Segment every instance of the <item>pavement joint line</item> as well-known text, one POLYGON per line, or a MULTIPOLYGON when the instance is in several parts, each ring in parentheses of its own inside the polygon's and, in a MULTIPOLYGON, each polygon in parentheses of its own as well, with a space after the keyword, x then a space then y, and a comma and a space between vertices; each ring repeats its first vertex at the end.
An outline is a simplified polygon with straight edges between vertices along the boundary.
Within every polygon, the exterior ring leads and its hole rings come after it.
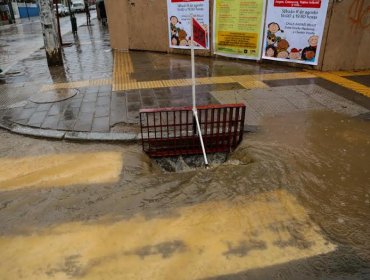
POLYGON ((370 97, 370 87, 368 87, 364 85, 335 74, 333 72, 329 72, 311 71, 308 70, 308 72, 312 73, 317 76, 317 77, 322 78, 336 84, 361 94, 367 97, 370 97))
POLYGON ((50 90, 61 89, 81 88, 84 87, 92 87, 96 86, 111 85, 112 83, 112 79, 108 78, 106 79, 89 80, 83 81, 79 81, 63 83, 44 85, 41 88, 41 92, 50 90))
POLYGON ((370 75, 370 70, 362 70, 358 71, 335 71, 329 72, 335 75, 342 76, 340 77, 353 76, 361 76, 370 75))

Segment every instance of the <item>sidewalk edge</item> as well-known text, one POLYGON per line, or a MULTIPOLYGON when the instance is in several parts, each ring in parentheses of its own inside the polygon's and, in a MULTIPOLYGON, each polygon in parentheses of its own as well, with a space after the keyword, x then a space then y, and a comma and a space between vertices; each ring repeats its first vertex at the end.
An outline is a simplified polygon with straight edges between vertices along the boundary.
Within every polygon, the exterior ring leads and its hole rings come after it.
POLYGON ((114 133, 92 132, 74 132, 54 130, 48 129, 34 128, 17 124, 7 120, 2 119, 0 122, 0 128, 8 131, 15 134, 40 138, 55 140, 87 141, 112 142, 137 143, 140 139, 140 135, 132 133, 114 133))

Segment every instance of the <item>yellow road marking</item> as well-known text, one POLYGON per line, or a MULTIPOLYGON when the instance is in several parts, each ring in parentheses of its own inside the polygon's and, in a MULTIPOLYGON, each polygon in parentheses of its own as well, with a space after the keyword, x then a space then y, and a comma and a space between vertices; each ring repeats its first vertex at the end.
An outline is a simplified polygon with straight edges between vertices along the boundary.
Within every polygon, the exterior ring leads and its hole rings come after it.
POLYGON ((131 74, 132 74, 134 70, 133 65, 131 59, 131 57, 128 52, 124 52, 116 50, 114 52, 113 81, 113 85, 112 90, 114 91, 121 90, 126 87, 124 85, 133 82, 137 81, 133 79, 131 79, 131 74))
POLYGON ((330 72, 310 71, 308 72, 312 73, 318 77, 319 77, 344 87, 359 93, 365 96, 370 97, 370 87, 368 87, 364 85, 350 80, 332 73, 330 72))
POLYGON ((322 236, 318 227, 311 222, 305 210, 295 198, 286 191, 280 190, 252 196, 238 198, 233 201, 214 201, 175 209, 168 215, 147 217, 139 213, 128 219, 122 219, 114 224, 111 217, 103 218, 96 223, 67 223, 39 230, 35 221, 35 229, 26 228, 33 234, 11 235, 0 235, 0 274, 3 279, 18 279, 20 274, 23 278, 32 280, 77 278, 82 280, 107 279, 115 280, 122 279, 204 279, 256 269, 268 269, 273 266, 329 253, 335 250, 336 246, 322 236))
MULTIPOLYGON (((366 75, 370 75, 370 70, 362 71, 336 71, 332 72, 306 71, 278 73, 265 73, 248 75, 196 78, 196 85, 203 85, 223 83, 238 83, 245 88, 249 89, 258 88, 264 88, 269 87, 263 81, 312 78, 320 77, 360 93, 369 97, 369 88, 358 83, 342 78, 347 76, 366 75)), ((114 50, 114 60, 113 79, 107 79, 66 83, 47 85, 42 88, 42 91, 61 88, 71 88, 96 86, 108 84, 112 84, 112 91, 118 91, 151 88, 176 87, 191 86, 191 79, 158 80, 150 81, 143 81, 139 82, 130 77, 134 70, 132 61, 129 53, 114 50)))
POLYGON ((57 187, 82 184, 111 183, 118 181, 122 166, 122 157, 121 153, 113 152, 102 152, 98 153, 72 154, 49 155, 36 157, 30 157, 11 159, 0 159, 0 191, 17 189, 27 187, 57 187))

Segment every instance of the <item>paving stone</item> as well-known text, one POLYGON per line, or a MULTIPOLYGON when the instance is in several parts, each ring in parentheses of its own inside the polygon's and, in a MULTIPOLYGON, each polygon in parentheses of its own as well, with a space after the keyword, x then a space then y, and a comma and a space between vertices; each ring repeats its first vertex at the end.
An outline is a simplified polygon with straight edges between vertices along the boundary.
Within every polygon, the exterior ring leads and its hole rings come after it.
POLYGON ((70 131, 74 129, 76 122, 76 120, 61 120, 58 122, 57 129, 60 130, 68 130, 70 131))
POLYGON ((29 118, 28 125, 38 127, 40 127, 44 120, 47 114, 47 111, 43 111, 41 112, 36 112, 29 118))
POLYGON ((84 113, 94 113, 95 111, 96 103, 94 102, 83 102, 80 108, 80 111, 84 113))
POLYGON ((14 122, 21 125, 25 125, 25 127, 28 123, 28 119, 25 119, 21 120, 15 120, 14 122))
POLYGON ((80 112, 74 128, 74 130, 79 131, 91 131, 93 119, 94 114, 92 113, 80 112))
POLYGON ((171 99, 171 97, 165 96, 156 95, 156 98, 157 102, 162 101, 170 101, 171 99))
POLYGON ((54 129, 56 129, 58 126, 59 119, 59 115, 50 115, 46 117, 41 125, 41 128, 54 129))
POLYGON ((141 103, 137 102, 132 102, 127 104, 127 108, 129 113, 132 112, 137 112, 139 111, 141 107, 141 103))
POLYGON ((97 106, 109 106, 111 101, 110 96, 104 96, 102 97, 98 97, 96 103, 97 106))
POLYGON ((62 114, 65 108, 65 103, 60 102, 56 103, 52 104, 52 105, 49 111, 48 112, 48 116, 50 116, 62 114))
POLYGON ((86 89, 86 94, 88 95, 97 94, 99 91, 99 87, 90 87, 86 89))
POLYGON ((127 122, 128 118, 127 117, 127 111, 125 110, 112 110, 110 113, 110 126, 114 126, 112 125, 123 122, 127 122))
POLYGON ((18 118, 21 119, 29 119, 34 112, 36 111, 36 107, 31 108, 25 109, 24 109, 21 114, 20 114, 18 118))
POLYGON ((99 91, 98 95, 98 99, 99 97, 108 96, 110 97, 111 95, 111 91, 107 91, 101 92, 99 91))
POLYGON ((130 93, 126 93, 126 96, 127 102, 140 102, 140 91, 135 91, 137 92, 130 93))
POLYGON ((172 103, 171 104, 171 100, 167 99, 160 99, 159 98, 158 103, 159 108, 170 107, 171 107, 172 103))
POLYGON ((81 106, 83 99, 81 98, 77 99, 71 99, 70 103, 69 103, 71 107, 79 108, 81 106))
POLYGON ((98 90, 99 94, 101 93, 105 94, 103 93, 110 93, 112 89, 112 86, 110 85, 102 85, 104 86, 100 86, 98 90))
POLYGON ((158 107, 158 103, 156 99, 153 97, 143 97, 141 101, 142 101, 141 104, 142 104, 142 108, 151 108, 158 107))
POLYGON ((40 111, 38 112, 45 111, 49 111, 49 110, 52 106, 54 104, 50 103, 46 103, 44 104, 40 104, 36 107, 36 111, 40 111))
POLYGON ((102 117, 98 118, 94 118, 93 120, 92 131, 97 132, 109 132, 110 128, 109 117, 102 117))
POLYGON ((60 119, 63 120, 67 121, 76 120, 78 118, 79 110, 80 112, 79 108, 67 107, 61 115, 60 119))
POLYGON ((119 105, 126 104, 127 100, 126 94, 122 93, 118 94, 113 93, 111 99, 111 103, 112 105, 119 104, 119 105))
POLYGON ((106 117, 110 115, 110 106, 97 106, 95 112, 95 117, 98 118, 102 117, 106 117))
POLYGON ((83 101, 84 103, 89 102, 96 102, 97 98, 97 93, 86 93, 83 98, 83 101))
POLYGON ((171 94, 171 90, 170 92, 169 88, 161 88, 159 89, 154 89, 154 93, 157 99, 170 98, 171 94))
POLYGON ((140 92, 141 98, 149 97, 149 98, 153 97, 154 93, 155 93, 153 89, 141 89, 140 92))
POLYGON ((24 109, 22 108, 13 108, 11 109, 6 110, 2 110, 3 112, 3 116, 9 119, 17 120, 18 119, 23 119, 19 117, 22 115, 24 109))
POLYGON ((32 102, 28 101, 26 105, 23 107, 26 109, 33 108, 37 107, 37 104, 32 102))

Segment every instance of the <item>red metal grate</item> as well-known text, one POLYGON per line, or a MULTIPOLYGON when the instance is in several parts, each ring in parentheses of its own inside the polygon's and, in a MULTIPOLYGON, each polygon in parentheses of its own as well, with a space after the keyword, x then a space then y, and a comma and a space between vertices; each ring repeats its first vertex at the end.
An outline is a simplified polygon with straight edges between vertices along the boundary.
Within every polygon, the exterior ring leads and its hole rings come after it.
MULTIPOLYGON (((192 107, 176 107, 172 108, 144 109, 140 110, 140 117, 142 141, 143 150, 151 157, 159 157, 198 154, 202 154, 202 150, 193 119, 193 114, 192 107)), ((205 147, 207 153, 224 152, 229 152, 237 147, 242 140, 243 136, 244 121, 246 108, 244 104, 228 104, 224 105, 216 105, 198 106, 197 110, 205 147)))

